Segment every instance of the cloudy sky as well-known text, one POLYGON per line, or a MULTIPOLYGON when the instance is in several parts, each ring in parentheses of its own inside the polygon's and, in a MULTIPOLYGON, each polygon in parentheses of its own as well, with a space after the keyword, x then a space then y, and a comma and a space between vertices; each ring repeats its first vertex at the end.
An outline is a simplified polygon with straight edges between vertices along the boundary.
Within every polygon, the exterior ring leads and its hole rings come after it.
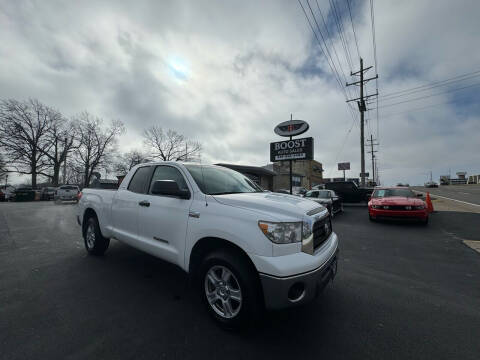
MULTIPOLYGON (((359 126, 346 105, 345 98, 327 62, 298 2, 293 0, 259 1, 47 1, 0 0, 0 98, 36 98, 70 116, 85 110, 107 119, 120 119, 126 124, 127 132, 120 141, 122 150, 142 147, 141 130, 154 124, 173 129, 204 145, 202 161, 262 165, 269 161, 269 143, 279 139, 273 132, 274 125, 293 117, 308 121, 311 129, 307 135, 315 137, 315 159, 323 163, 326 177, 339 176, 335 163, 349 160, 352 164, 351 176, 358 175, 360 168, 359 126)), ((454 83, 449 83, 405 96, 380 98, 378 128, 376 111, 367 112, 366 136, 372 134, 380 143, 378 156, 381 180, 389 184, 399 182, 424 183, 430 170, 436 178, 441 174, 463 170, 480 174, 480 105, 479 98, 480 68, 479 29, 480 1, 423 0, 399 1, 375 0, 374 6, 380 96, 402 90, 477 72, 454 83)), ((343 82, 351 70, 329 0, 318 0, 328 29, 327 35, 315 0, 309 0, 343 82)), ((352 17, 360 54, 368 66, 374 64, 369 0, 350 0, 352 17)), ((343 28, 354 71, 358 68, 358 57, 346 0, 334 0, 343 28)), ((358 96, 358 88, 349 87, 348 96, 358 96)), ((373 80, 367 87, 368 94, 376 91, 373 80)), ((313 22, 306 0, 302 4, 313 22)), ((375 75, 374 68, 366 74, 375 75)), ((367 157, 367 172, 371 168, 367 157)), ((375 100, 368 107, 376 107, 375 100)))

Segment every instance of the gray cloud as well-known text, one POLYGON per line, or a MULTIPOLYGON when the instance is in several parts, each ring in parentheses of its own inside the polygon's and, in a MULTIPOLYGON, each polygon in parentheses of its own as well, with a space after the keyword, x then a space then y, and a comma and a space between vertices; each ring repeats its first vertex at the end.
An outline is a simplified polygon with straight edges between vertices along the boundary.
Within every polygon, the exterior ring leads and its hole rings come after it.
MULTIPOLYGON (((357 123, 346 137, 353 121, 328 66, 317 45, 296 1, 235 2, 229 1, 116 1, 67 3, 60 1, 1 1, 0 10, 0 98, 22 98, 35 97, 70 116, 85 109, 102 117, 120 119, 126 124, 127 132, 121 142, 123 149, 140 147, 142 128, 155 124, 174 129, 204 144, 203 160, 263 165, 268 162, 269 142, 277 140, 272 128, 279 122, 288 119, 290 115, 310 121, 311 129, 308 135, 315 137, 315 158, 324 163, 327 176, 336 176, 336 161, 352 161, 352 175, 359 172, 359 131, 357 123)), ((480 11, 480 4, 475 1, 409 1, 376 1, 377 40, 380 75, 380 92, 387 93, 476 70, 479 63, 477 15, 480 11)), ((391 183, 399 181, 422 182, 430 168, 438 175, 450 169, 478 171, 478 159, 479 109, 469 104, 458 105, 454 102, 425 110, 382 119, 382 115, 394 114, 419 106, 450 101, 453 96, 446 95, 385 109, 380 112, 380 131, 377 135, 375 113, 370 114, 367 132, 379 137, 381 145, 379 156, 383 180, 391 183)), ((356 2, 354 17, 361 52, 367 64, 373 63, 368 2, 356 2)), ((353 36, 347 22, 348 37, 353 55, 353 36)), ((328 14, 328 2, 320 1, 321 9, 328 14)), ((337 51, 343 51, 338 38, 334 39, 337 51)), ((369 93, 375 90, 373 82, 368 88, 369 93)), ((474 99, 477 92, 470 92, 470 99, 474 99)), ((346 74, 351 70, 343 63, 346 74)))

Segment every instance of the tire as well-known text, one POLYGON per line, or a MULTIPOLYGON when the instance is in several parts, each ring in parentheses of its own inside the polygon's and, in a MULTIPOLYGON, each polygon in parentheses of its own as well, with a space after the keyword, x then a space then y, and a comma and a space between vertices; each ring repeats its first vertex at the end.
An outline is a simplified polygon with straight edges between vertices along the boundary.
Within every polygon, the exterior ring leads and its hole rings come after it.
POLYGON ((331 205, 327 207, 327 209, 329 212, 331 218, 334 218, 335 214, 333 210, 333 205, 331 205))
POLYGON ((260 318, 263 312, 263 305, 260 286, 257 273, 243 256, 235 252, 226 249, 213 252, 207 255, 204 259, 199 268, 199 274, 197 284, 202 300, 210 315, 223 327, 227 329, 235 329, 244 328, 260 318))
POLYGON ((429 221, 429 217, 428 216, 422 221, 422 225, 424 226, 427 226, 429 221))
POLYGON ((108 248, 110 241, 110 239, 103 237, 100 230, 97 218, 95 216, 91 216, 86 220, 85 228, 83 233, 85 248, 89 254, 98 256, 103 255, 108 248))
POLYGON ((375 222, 377 220, 370 215, 369 216, 369 220, 372 222, 375 222))

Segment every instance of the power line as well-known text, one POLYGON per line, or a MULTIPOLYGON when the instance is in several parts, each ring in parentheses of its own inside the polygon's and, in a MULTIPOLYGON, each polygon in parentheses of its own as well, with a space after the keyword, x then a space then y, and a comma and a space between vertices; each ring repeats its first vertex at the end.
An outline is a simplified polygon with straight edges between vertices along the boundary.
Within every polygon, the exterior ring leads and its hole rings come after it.
POLYGON ((459 88, 457 88, 442 92, 425 96, 407 100, 385 105, 379 106, 379 108, 384 108, 393 106, 397 105, 414 101, 422 100, 423 99, 441 95, 469 88, 475 87, 480 85, 480 83, 476 83, 471 85, 459 88))
MULTIPOLYGON (((466 80, 472 78, 480 76, 480 70, 476 71, 457 76, 447 79, 426 84, 402 90, 389 93, 382 96, 382 98, 401 96, 405 96, 397 94, 402 94, 408 92, 418 92, 415 90, 426 88, 432 88, 466 80)), ((424 91, 423 89, 418 91, 424 91)))
MULTIPOLYGON (((330 68, 341 89, 343 89, 341 82, 338 77, 338 72, 334 69, 330 63, 329 57, 328 57, 326 52, 324 50, 322 44, 319 39, 317 33, 314 28, 307 14, 303 5, 300 0, 297 0, 301 7, 308 23, 320 47, 322 52, 325 57, 330 68)), ((307 0, 307 4, 310 6, 308 2, 307 0)))
POLYGON ((316 2, 317 7, 320 14, 327 34, 327 38, 331 39, 330 40, 331 47, 332 47, 337 60, 339 66, 341 70, 343 75, 344 81, 345 82, 347 81, 345 73, 342 66, 337 52, 335 48, 334 44, 324 17, 322 12, 319 6, 318 0, 315 0, 316 2))
POLYGON ((345 38, 342 24, 336 8, 334 0, 329 0, 331 8, 332 9, 333 9, 334 20, 336 24, 340 38, 345 54, 345 56, 347 63, 348 63, 350 72, 353 71, 353 67, 351 58, 348 46, 345 38))
POLYGON ((447 102, 442 102, 425 106, 409 109, 409 110, 396 113, 388 114, 382 117, 382 119, 394 117, 401 115, 423 110, 429 108, 450 104, 459 100, 461 99, 454 99, 456 100, 445 101, 447 102))
MULTIPOLYGON (((315 0, 317 6, 318 12, 319 12, 322 19, 323 24, 326 31, 326 35, 327 39, 330 39, 330 43, 331 47, 332 48, 336 58, 339 67, 342 73, 344 83, 348 82, 347 81, 347 78, 343 69, 342 64, 339 57, 332 39, 332 37, 329 30, 326 22, 322 12, 319 6, 318 0, 315 0)), ((324 44, 326 48, 328 46, 327 45, 324 40, 324 44)), ((331 57, 331 61, 334 62, 332 55, 331 57)), ((348 65, 348 59, 347 61, 347 67, 348 65)), ((350 94, 347 95, 350 96, 350 94)), ((348 88, 347 91, 348 93, 348 88)))
POLYGON ((337 153, 335 157, 334 165, 332 166, 333 168, 336 164, 340 155, 343 153, 346 143, 355 123, 356 118, 354 118, 350 127, 347 132, 340 149, 337 153))
POLYGON ((334 71, 338 79, 339 79, 340 85, 342 88, 340 76, 334 61, 331 55, 324 37, 322 31, 321 33, 320 27, 309 3, 309 0, 306 0, 308 6, 311 13, 313 19, 317 27, 319 33, 322 39, 324 46, 326 50, 326 53, 323 53, 328 57, 331 62, 333 66, 334 71))
MULTIPOLYGON (((376 41, 375 28, 374 9, 374 5, 373 0, 370 0, 370 10, 371 20, 372 36, 374 59, 375 71, 377 75, 378 73, 378 64, 377 60, 376 41)), ((377 140, 379 137, 379 117, 378 102, 379 100, 377 95, 376 100, 376 132, 377 140)), ((378 94, 378 77, 376 80, 376 91, 378 94)))
POLYGON ((358 56, 359 58, 361 57, 360 55, 357 38, 356 35, 355 29, 353 21, 352 12, 351 14, 350 0, 346 0, 350 17, 355 42, 358 56))
MULTIPOLYGON (((309 18, 303 5, 300 0, 297 1, 300 5, 307 21, 320 47, 322 52, 325 57, 330 68, 338 84, 344 95, 345 99, 349 98, 348 97, 348 96, 345 89, 342 84, 340 79, 339 78, 338 72, 334 71, 334 70, 325 51, 323 49, 322 45, 314 28, 309 18)), ((353 109, 349 105, 348 108, 351 116, 355 119, 355 117, 353 109)), ((310 6, 307 0, 307 4, 310 6)), ((316 23, 316 19, 314 17, 315 21, 316 23)), ((318 27, 318 22, 317 25, 318 27)))

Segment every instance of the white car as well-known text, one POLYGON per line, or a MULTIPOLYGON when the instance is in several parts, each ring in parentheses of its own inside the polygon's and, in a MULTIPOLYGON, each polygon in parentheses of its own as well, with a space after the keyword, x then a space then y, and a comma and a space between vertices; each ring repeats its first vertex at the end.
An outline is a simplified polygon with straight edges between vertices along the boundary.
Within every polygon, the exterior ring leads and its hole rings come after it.
POLYGON ((59 187, 58 187, 54 198, 58 201, 78 201, 78 195, 80 191, 77 185, 63 185, 59 187))
POLYGON ((256 318, 263 309, 278 309, 308 303, 335 276, 337 269, 338 245, 337 235, 333 232, 328 211, 316 202, 295 196, 264 191, 248 178, 240 173, 224 167, 172 162, 138 164, 127 175, 118 190, 84 189, 79 202, 77 221, 81 227, 87 253, 100 256, 107 250, 111 238, 118 240, 178 266, 190 275, 210 314, 221 323, 229 327, 235 327, 256 318))

